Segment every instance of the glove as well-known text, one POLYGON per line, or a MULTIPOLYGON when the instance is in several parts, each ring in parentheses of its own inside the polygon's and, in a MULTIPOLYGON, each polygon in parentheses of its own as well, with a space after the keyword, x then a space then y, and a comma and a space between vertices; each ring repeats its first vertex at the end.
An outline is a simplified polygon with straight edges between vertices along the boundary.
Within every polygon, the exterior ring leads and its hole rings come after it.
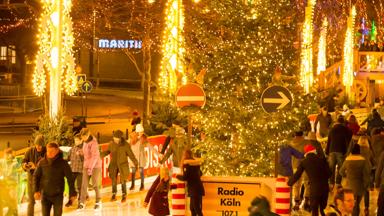
POLYGON ((88 168, 87 171, 88 176, 91 176, 92 174, 93 169, 92 168, 88 168))

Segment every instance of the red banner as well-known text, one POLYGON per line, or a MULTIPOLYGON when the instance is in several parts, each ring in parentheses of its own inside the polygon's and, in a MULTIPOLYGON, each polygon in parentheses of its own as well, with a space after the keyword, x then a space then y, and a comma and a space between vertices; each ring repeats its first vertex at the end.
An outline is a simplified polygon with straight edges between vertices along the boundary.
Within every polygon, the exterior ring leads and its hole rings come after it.
MULTIPOLYGON (((144 174, 146 177, 153 176, 159 174, 159 169, 158 167, 159 163, 159 159, 157 155, 153 152, 151 151, 149 147, 145 147, 145 154, 147 158, 147 163, 145 167, 144 168, 144 174)), ((107 156, 103 158, 102 159, 102 185, 105 186, 111 185, 111 180, 109 177, 108 171, 108 167, 110 162, 110 155, 107 156)), ((158 135, 160 136, 152 136, 147 138, 149 142, 153 147, 155 150, 160 151, 164 142, 167 136, 163 135, 158 135)), ((108 143, 104 144, 101 144, 101 151, 106 151, 108 147, 108 143)), ((170 167, 171 165, 170 160, 166 160, 166 165, 170 167)), ((140 176, 139 172, 137 170, 136 174, 136 178, 139 178, 140 176)), ((129 180, 132 179, 130 175, 129 180)))

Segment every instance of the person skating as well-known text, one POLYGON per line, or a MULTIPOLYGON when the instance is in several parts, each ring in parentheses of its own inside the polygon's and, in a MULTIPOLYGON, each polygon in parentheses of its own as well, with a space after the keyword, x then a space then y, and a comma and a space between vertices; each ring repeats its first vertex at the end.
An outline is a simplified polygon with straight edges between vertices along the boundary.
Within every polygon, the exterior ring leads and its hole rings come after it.
MULTIPOLYGON (((137 123, 135 131, 131 133, 129 142, 130 142, 132 150, 135 156, 138 161, 138 167, 139 169, 141 182, 140 187, 140 191, 144 190, 144 167, 145 167, 147 163, 147 159, 145 153, 145 148, 148 147, 153 153, 158 154, 156 150, 149 143, 145 134, 144 133, 144 129, 142 125, 137 123)), ((132 166, 131 183, 131 185, 130 190, 134 190, 135 186, 135 179, 137 168, 136 166, 132 166)), ((131 165, 134 165, 131 160, 131 165)))
MULTIPOLYGON (((78 202, 80 202, 81 192, 83 173, 83 168, 84 158, 82 149, 83 147, 83 142, 79 134, 74 136, 74 144, 72 148, 70 149, 68 157, 68 161, 70 162, 70 166, 72 171, 73 179, 74 177, 77 192, 78 196, 78 202)), ((69 199, 65 206, 68 207, 72 205, 73 203, 71 199, 69 199)), ((88 193, 87 191, 87 195, 88 197, 88 193)))
POLYGON ((319 209, 322 216, 325 216, 324 210, 327 206, 327 202, 329 189, 328 184, 328 180, 330 176, 330 172, 329 167, 326 161, 322 158, 316 155, 316 149, 312 145, 308 144, 304 146, 305 157, 300 163, 297 170, 293 176, 288 180, 288 185, 291 186, 300 178, 304 171, 307 173, 309 179, 310 189, 310 196, 309 194, 312 216, 319 216, 319 209))
POLYGON ((92 178, 92 185, 96 195, 96 200, 94 208, 96 210, 100 210, 101 208, 100 180, 101 171, 101 161, 99 148, 98 143, 95 137, 91 135, 91 131, 87 128, 83 128, 80 133, 83 143, 83 154, 84 158, 83 171, 81 193, 80 202, 78 206, 78 210, 81 210, 85 208, 85 203, 87 194, 89 179, 92 178))
POLYGON ((170 215, 169 205, 168 198, 168 193, 170 189, 175 189, 177 185, 172 185, 170 182, 169 173, 168 168, 164 167, 163 166, 160 170, 160 174, 158 178, 153 183, 148 191, 144 201, 144 207, 147 207, 149 203, 149 211, 148 211, 151 215, 158 216, 163 216, 170 215))
POLYGON ((193 154, 191 150, 185 150, 182 162, 183 175, 177 174, 176 178, 182 181, 187 181, 188 196, 190 197, 190 210, 192 216, 203 216, 202 209, 202 196, 206 195, 201 179, 202 173, 200 169, 200 166, 202 162, 201 160, 193 158, 193 154))
POLYGON ((111 201, 116 201, 117 185, 117 180, 119 172, 120 174, 120 180, 122 188, 122 198, 121 202, 124 203, 126 200, 127 190, 126 186, 126 182, 129 176, 130 172, 129 165, 127 156, 128 156, 137 168, 138 164, 137 160, 132 151, 131 147, 128 143, 123 137, 124 133, 120 130, 116 130, 113 134, 113 141, 108 144, 108 150, 102 153, 102 156, 106 156, 110 154, 111 156, 111 160, 108 169, 110 178, 112 179, 112 194, 111 201))
MULTIPOLYGON (((360 154, 360 145, 354 145, 352 149, 351 154, 346 159, 340 169, 340 174, 344 177, 346 177, 346 182, 345 188, 349 188, 353 191, 355 202, 352 216, 360 216, 360 203, 362 199, 363 195, 365 195, 368 190, 370 183, 370 174, 371 168, 368 161, 360 154)), ((365 214, 368 214, 368 209, 366 209, 365 214)))
POLYGON ((23 170, 27 171, 27 178, 28 186, 27 184, 28 196, 28 206, 27 215, 29 216, 33 216, 34 214, 34 208, 35 202, 34 195, 34 191, 33 187, 34 187, 33 175, 39 161, 44 158, 46 151, 45 147, 44 138, 42 135, 37 135, 34 140, 34 146, 32 147, 25 153, 22 165, 23 170))
POLYGON ((64 176, 66 178, 68 183, 69 189, 69 193, 72 200, 76 198, 76 193, 74 185, 74 181, 71 169, 67 162, 63 159, 63 155, 59 148, 59 144, 52 142, 47 144, 47 150, 46 157, 40 161, 34 174, 34 197, 37 201, 41 199, 42 211, 42 216, 49 216, 52 206, 53 208, 54 216, 62 216, 64 186, 65 182, 64 176))

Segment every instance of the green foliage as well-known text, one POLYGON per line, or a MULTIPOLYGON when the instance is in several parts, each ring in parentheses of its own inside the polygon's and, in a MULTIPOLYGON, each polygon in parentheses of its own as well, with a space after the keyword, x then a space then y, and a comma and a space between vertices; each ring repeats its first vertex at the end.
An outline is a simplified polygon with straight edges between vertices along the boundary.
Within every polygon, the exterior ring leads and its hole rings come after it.
POLYGON ((34 138, 38 134, 42 134, 44 137, 44 143, 46 144, 53 141, 58 143, 61 146, 68 146, 72 145, 73 139, 72 127, 68 122, 66 118, 62 112, 59 112, 55 118, 51 119, 49 115, 45 115, 39 118, 39 120, 38 125, 39 129, 34 131, 33 136, 34 138))
POLYGON ((144 125, 146 134, 150 136, 152 135, 156 135, 163 134, 166 130, 172 126, 172 124, 176 124, 181 126, 185 128, 187 125, 187 120, 186 116, 181 113, 180 110, 169 102, 155 102, 157 103, 153 104, 153 109, 151 117, 148 119, 148 123, 144 125))

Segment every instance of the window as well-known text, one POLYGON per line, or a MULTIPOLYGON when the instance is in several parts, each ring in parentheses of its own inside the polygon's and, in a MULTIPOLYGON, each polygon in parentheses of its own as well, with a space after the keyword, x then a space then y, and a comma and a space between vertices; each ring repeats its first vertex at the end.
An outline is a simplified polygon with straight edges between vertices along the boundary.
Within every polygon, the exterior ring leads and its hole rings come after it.
POLYGON ((0 49, 0 60, 7 60, 7 47, 5 46, 1 46, 0 49))

